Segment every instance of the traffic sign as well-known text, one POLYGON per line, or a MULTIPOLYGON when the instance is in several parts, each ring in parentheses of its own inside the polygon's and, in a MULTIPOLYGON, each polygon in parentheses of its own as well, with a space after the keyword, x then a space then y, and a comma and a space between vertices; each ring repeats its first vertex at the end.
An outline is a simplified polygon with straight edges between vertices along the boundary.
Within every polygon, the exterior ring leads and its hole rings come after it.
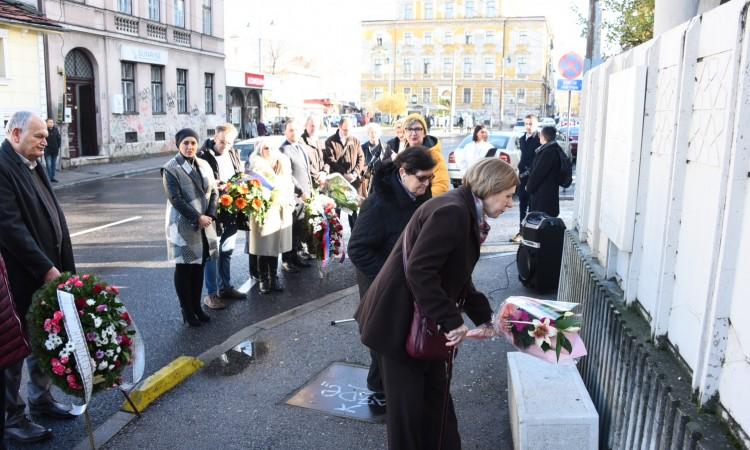
POLYGON ((568 91, 582 91, 582 79, 572 80, 567 80, 557 79, 557 90, 568 91))
POLYGON ((584 67, 584 61, 581 56, 574 52, 569 52, 562 56, 558 65, 562 76, 567 79, 572 80, 578 77, 582 74, 584 67))

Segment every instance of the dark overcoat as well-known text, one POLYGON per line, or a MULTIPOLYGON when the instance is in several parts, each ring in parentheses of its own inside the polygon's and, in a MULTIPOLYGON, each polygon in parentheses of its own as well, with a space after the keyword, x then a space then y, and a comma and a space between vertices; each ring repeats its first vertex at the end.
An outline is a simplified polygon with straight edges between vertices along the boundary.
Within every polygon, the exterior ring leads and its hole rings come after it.
POLYGON ((415 212, 382 268, 362 299, 355 315, 359 325, 362 342, 378 353, 395 360, 405 360, 409 358, 404 348, 413 313, 412 298, 420 304, 425 314, 437 322, 445 332, 455 329, 463 324, 463 319, 457 303, 461 297, 465 299, 464 310, 475 324, 482 324, 491 320, 491 309, 486 297, 474 289, 471 276, 480 254, 479 228, 475 204, 470 190, 463 186, 426 202, 415 212), (406 271, 402 260, 402 243, 405 239, 408 256, 406 271))
POLYGON ((330 173, 339 173, 342 175, 349 174, 354 175, 354 179, 351 183, 355 188, 359 189, 362 196, 366 196, 367 193, 361 189, 362 177, 366 169, 365 158, 359 140, 351 135, 346 138, 346 142, 342 143, 338 130, 325 141, 324 156, 324 162, 330 167, 330 173))
POLYGON ((0 254, 0 371, 5 368, 15 364, 19 361, 24 359, 30 352, 29 343, 12 299, 5 264, 0 254))
MULTIPOLYGON (((10 282, 11 293, 17 307, 17 312, 23 320, 31 303, 32 294, 43 285, 44 277, 51 267, 56 267, 62 272, 75 272, 74 258, 69 233, 63 212, 53 193, 52 197, 59 217, 62 237, 58 243, 54 230, 51 218, 34 186, 33 175, 6 139, 0 147, 0 231, 0 252, 5 260, 10 282)), ((37 164, 34 170, 38 173, 47 189, 52 193, 52 189, 42 164, 37 164)))
POLYGON ((533 164, 528 178, 526 182, 526 190, 531 196, 529 207, 530 211, 540 211, 554 217, 559 216, 559 176, 561 163, 560 154, 562 150, 556 141, 551 141, 537 149, 533 164))

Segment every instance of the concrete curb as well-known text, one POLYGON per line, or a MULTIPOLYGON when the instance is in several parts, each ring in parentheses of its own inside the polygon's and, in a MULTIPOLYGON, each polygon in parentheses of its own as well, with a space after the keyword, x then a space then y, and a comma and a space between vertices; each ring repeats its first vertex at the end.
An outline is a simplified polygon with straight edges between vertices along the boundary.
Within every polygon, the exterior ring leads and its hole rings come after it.
MULTIPOLYGON (((346 297, 358 293, 358 289, 356 285, 326 295, 241 329, 223 342, 201 353, 197 358, 184 356, 179 357, 147 378, 140 387, 131 393, 131 397, 139 411, 143 412, 146 407, 190 377, 207 363, 217 358, 246 339, 262 331, 270 329, 306 314, 317 310, 346 297)), ((129 405, 125 402, 123 411, 119 411, 114 414, 94 431, 95 448, 99 448, 104 445, 117 434, 136 417, 129 405)), ((88 437, 79 442, 74 450, 85 450, 90 449, 88 437)))
POLYGON ((153 166, 141 168, 130 169, 109 173, 104 173, 92 176, 88 178, 76 180, 60 184, 52 185, 53 191, 64 189, 91 182, 98 181, 115 177, 133 175, 160 169, 161 165, 157 166, 153 166))

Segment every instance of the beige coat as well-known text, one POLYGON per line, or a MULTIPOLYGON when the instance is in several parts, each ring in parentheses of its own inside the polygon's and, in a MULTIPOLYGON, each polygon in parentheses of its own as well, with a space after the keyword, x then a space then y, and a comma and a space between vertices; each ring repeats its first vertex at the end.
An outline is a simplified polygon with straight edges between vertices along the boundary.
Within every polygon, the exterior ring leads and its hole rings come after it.
POLYGON ((274 186, 274 193, 272 197, 272 202, 262 226, 251 218, 250 223, 250 229, 248 237, 249 253, 258 256, 274 256, 292 249, 292 215, 295 203, 294 188, 291 176, 291 164, 288 157, 280 153, 276 153, 273 157, 278 158, 278 174, 275 173, 269 161, 258 156, 251 158, 251 169, 265 176, 274 186))

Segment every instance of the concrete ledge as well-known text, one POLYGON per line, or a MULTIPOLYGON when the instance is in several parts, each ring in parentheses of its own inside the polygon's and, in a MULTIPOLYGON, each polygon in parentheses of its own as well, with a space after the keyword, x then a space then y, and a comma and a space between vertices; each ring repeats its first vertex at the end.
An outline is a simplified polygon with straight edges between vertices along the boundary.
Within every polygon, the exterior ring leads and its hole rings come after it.
MULTIPOLYGON (((118 411, 94 431, 94 437, 95 447, 98 448, 102 446, 112 438, 137 416, 135 414, 119 411, 118 411)), ((85 437, 73 450, 91 450, 89 439, 85 437)))
MULTIPOLYGON (((130 396, 137 409, 142 412, 154 401, 189 377, 203 366, 203 362, 197 358, 184 356, 180 356, 172 362, 159 370, 150 376, 143 382, 139 388, 131 392, 130 396)), ((126 412, 135 412, 126 400, 124 403, 122 410, 126 412)))

